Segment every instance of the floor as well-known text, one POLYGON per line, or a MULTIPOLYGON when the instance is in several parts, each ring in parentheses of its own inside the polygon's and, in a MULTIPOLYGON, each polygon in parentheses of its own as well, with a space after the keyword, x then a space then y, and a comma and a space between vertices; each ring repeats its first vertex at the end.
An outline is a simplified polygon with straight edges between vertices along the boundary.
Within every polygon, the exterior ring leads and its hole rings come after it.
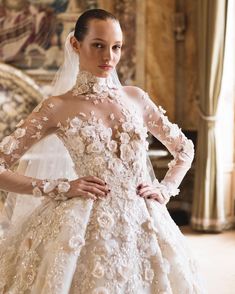
POLYGON ((181 230, 187 238, 189 245, 194 253, 194 254, 197 259, 206 283, 208 294, 235 294, 235 230, 228 231, 218 234, 204 234, 195 232, 190 229, 189 226, 180 227, 181 230))

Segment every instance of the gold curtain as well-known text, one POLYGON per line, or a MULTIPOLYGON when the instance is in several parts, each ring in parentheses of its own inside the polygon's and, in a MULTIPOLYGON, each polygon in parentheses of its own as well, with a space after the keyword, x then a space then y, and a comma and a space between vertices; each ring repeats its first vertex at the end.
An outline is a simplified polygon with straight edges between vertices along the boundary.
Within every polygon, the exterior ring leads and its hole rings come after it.
POLYGON ((218 101, 221 88, 221 84, 223 68, 227 10, 227 4, 228 0, 198 0, 198 31, 199 75, 199 94, 198 103, 199 117, 198 136, 196 160, 196 172, 193 205, 191 223, 192 229, 199 230, 217 232, 222 230, 224 226, 224 217, 223 192, 220 186, 221 179, 222 179, 217 158, 218 154, 215 131, 215 125, 218 101))

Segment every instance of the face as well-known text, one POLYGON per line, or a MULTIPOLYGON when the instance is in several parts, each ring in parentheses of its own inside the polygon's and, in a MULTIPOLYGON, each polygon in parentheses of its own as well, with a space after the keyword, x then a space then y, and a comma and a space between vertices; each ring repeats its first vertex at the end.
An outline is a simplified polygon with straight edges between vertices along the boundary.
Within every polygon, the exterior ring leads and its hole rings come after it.
POLYGON ((71 37, 71 43, 75 51, 79 54, 80 66, 80 70, 90 71, 93 75, 100 77, 107 77, 114 68, 115 68, 119 61, 121 56, 122 36, 122 32, 120 26, 118 22, 110 19, 104 20, 100 20, 94 19, 89 22, 89 26, 88 31, 84 38, 82 42, 78 42, 75 37, 71 37))

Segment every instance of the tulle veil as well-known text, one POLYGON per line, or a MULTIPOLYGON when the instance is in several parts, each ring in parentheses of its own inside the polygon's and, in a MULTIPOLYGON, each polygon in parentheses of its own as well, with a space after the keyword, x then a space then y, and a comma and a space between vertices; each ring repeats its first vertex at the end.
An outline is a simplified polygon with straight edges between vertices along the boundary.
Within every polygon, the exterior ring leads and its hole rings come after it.
MULTIPOLYGON (((66 178, 70 180, 80 177, 76 172, 75 172, 71 158, 64 145, 56 135, 50 135, 42 140, 31 148, 20 160, 17 171, 20 173, 31 177, 43 179, 51 179, 66 178)), ((31 196, 8 192, 3 209, 0 216, 0 236, 5 234, 5 233, 14 223, 18 223, 28 217, 37 206, 41 203, 42 199, 31 196)), ((52 88, 51 92, 53 96, 60 95, 67 92, 74 86, 79 69, 79 56, 73 49, 70 43, 70 39, 74 34, 74 30, 68 34, 65 42, 64 51, 64 60, 62 65, 57 72, 52 83, 52 88)), ((147 158, 147 178, 152 182, 156 179, 152 165, 148 155, 147 158)), ((118 88, 122 86, 119 80, 116 70, 114 70, 111 74, 113 81, 118 88)))

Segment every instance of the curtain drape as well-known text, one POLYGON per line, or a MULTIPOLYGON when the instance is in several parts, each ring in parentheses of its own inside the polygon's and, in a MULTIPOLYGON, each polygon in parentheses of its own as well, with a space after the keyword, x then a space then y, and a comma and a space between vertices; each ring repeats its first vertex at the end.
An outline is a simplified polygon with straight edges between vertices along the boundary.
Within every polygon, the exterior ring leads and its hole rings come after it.
POLYGON ((223 229, 225 220, 224 211, 224 203, 221 170, 219 166, 218 155, 218 150, 216 140, 215 124, 223 70, 225 41, 226 26, 227 8, 228 0, 198 0, 198 24, 199 84, 198 108, 199 112, 198 137, 196 159, 196 170, 194 194, 191 224, 192 228, 196 230, 219 232, 223 229))

